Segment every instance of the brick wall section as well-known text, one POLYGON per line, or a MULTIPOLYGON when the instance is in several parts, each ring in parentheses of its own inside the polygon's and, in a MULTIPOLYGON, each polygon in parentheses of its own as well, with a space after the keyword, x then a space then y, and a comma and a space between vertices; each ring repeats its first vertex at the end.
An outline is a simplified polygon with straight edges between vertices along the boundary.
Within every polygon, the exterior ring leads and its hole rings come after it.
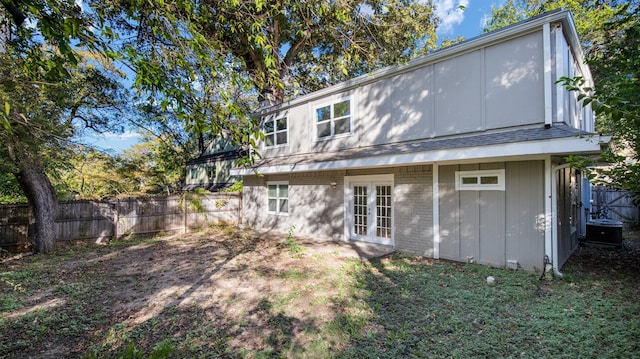
POLYGON ((324 171, 322 172, 310 172, 279 175, 270 175, 262 177, 254 176, 245 176, 243 183, 243 196, 244 222, 251 227, 269 229, 284 233, 288 232, 291 227, 295 226, 295 233, 313 237, 327 238, 338 240, 344 240, 344 176, 342 171, 324 171), (274 215, 267 212, 266 184, 271 181, 289 181, 289 215, 274 215), (336 182, 336 188, 331 187, 331 182, 336 182))
POLYGON ((315 237, 344 240, 344 176, 351 176, 385 174, 394 173, 394 237, 396 250, 432 257, 433 250, 432 166, 427 165, 357 170, 310 172, 263 176, 244 176, 243 205, 244 213, 243 217, 245 224, 257 228, 271 229, 285 233, 295 224, 295 233, 315 237), (270 181, 289 181, 289 216, 278 216, 267 213, 266 183, 270 181), (331 182, 336 182, 336 188, 331 187, 331 182))
POLYGON ((433 256, 433 213, 432 166, 424 166, 399 167, 395 174, 394 185, 395 235, 395 250, 431 257, 433 256))

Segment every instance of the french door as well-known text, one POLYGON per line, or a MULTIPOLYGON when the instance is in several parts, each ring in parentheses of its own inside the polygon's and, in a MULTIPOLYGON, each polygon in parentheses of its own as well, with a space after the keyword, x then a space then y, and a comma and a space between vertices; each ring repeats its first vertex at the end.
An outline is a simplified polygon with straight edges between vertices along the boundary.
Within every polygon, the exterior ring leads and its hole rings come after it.
POLYGON ((389 245, 393 245, 393 205, 392 190, 393 186, 391 181, 367 181, 355 180, 348 185, 347 197, 349 204, 346 221, 348 227, 349 239, 371 242, 389 245))

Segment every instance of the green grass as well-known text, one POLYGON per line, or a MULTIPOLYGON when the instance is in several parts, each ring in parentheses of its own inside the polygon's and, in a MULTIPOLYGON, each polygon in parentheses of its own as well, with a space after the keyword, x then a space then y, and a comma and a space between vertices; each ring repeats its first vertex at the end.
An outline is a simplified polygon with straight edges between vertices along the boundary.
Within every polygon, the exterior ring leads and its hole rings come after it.
MULTIPOLYGON (((425 266, 410 257, 395 256, 387 260, 373 261, 370 267, 352 272, 357 281, 355 293, 362 297, 358 305, 364 309, 342 315, 338 331, 347 334, 350 345, 338 357, 455 357, 459 358, 480 357, 585 357, 589 358, 622 357, 640 350, 640 344, 636 339, 640 333, 640 304, 625 297, 626 290, 634 284, 628 283, 617 291, 604 291, 592 281, 570 281, 539 282, 532 274, 496 269, 482 266, 441 263, 425 266), (497 283, 491 287, 484 280, 489 274, 497 278, 497 283)), ((354 301, 347 308, 357 308, 354 301)))
MULTIPOLYGON (((32 256, 6 267, 0 267, 0 357, 40 356, 33 348, 47 349, 53 343, 74 343, 75 356, 90 358, 276 358, 607 358, 630 357, 640 352, 640 291, 636 282, 640 267, 640 246, 633 242, 618 250, 581 249, 563 270, 565 277, 541 281, 531 273, 493 268, 479 265, 430 260, 399 254, 369 261, 345 260, 341 268, 331 269, 322 262, 336 261, 335 255, 303 257, 295 261, 299 266, 260 274, 259 280, 287 282, 293 289, 279 294, 264 292, 258 302, 241 310, 240 319, 223 308, 239 303, 239 298, 230 291, 228 303, 222 300, 214 310, 201 308, 197 302, 187 306, 175 304, 163 308, 159 314, 135 326, 125 324, 127 317, 111 313, 107 293, 134 286, 138 280, 131 276, 112 277, 107 271, 96 270, 88 259, 103 255, 122 253, 124 249, 140 244, 161 244, 155 238, 120 241, 102 247, 69 248, 50 256, 32 256), (54 307, 45 307, 16 316, 8 315, 25 308, 32 296, 61 299, 54 307), (248 349, 233 340, 248 332, 253 333, 251 340, 261 344, 248 349), (497 278, 494 285, 486 284, 487 275, 497 278), (68 270, 72 262, 77 267, 74 271, 68 270), (306 303, 307 312, 299 310, 306 303)), ((232 274, 258 271, 269 263, 241 263, 232 274)), ((245 244, 237 243, 239 253, 251 255, 245 244)), ((290 259, 288 247, 282 246, 284 257, 290 259)))

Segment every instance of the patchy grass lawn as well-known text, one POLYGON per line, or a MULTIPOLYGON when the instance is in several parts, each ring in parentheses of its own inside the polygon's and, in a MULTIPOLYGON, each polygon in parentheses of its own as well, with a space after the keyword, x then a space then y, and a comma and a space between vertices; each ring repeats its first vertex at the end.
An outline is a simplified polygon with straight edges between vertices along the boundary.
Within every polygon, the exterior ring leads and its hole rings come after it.
POLYGON ((395 254, 363 262, 345 254, 341 248, 314 250, 308 242, 218 227, 195 234, 157 237, 114 242, 105 246, 70 246, 48 256, 37 255, 8 257, 0 260, 0 358, 52 357, 118 358, 255 358, 288 357, 295 358, 526 357, 580 358, 629 357, 640 354, 640 289, 636 281, 640 275, 640 239, 637 231, 627 232, 624 248, 613 251, 582 247, 563 270, 563 279, 542 279, 530 273, 395 254), (486 276, 496 277, 495 285, 486 284, 486 276))

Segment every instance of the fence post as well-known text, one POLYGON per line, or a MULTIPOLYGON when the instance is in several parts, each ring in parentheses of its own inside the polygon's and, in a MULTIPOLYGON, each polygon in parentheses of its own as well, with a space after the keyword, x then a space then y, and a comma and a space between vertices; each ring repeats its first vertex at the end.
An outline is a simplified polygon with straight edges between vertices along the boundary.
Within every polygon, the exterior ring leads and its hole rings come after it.
POLYGON ((238 194, 239 201, 238 208, 238 216, 237 214, 238 221, 238 225, 242 225, 243 223, 242 217, 243 211, 243 200, 242 191, 239 191, 238 194))
POLYGON ((188 208, 187 204, 186 193, 183 192, 182 197, 183 201, 183 233, 186 234, 187 232, 187 214, 188 208))
POLYGON ((118 232, 119 212, 119 198, 117 198, 115 203, 114 206, 115 206, 114 210, 113 219, 114 217, 113 224, 113 239, 116 240, 118 239, 118 232))

